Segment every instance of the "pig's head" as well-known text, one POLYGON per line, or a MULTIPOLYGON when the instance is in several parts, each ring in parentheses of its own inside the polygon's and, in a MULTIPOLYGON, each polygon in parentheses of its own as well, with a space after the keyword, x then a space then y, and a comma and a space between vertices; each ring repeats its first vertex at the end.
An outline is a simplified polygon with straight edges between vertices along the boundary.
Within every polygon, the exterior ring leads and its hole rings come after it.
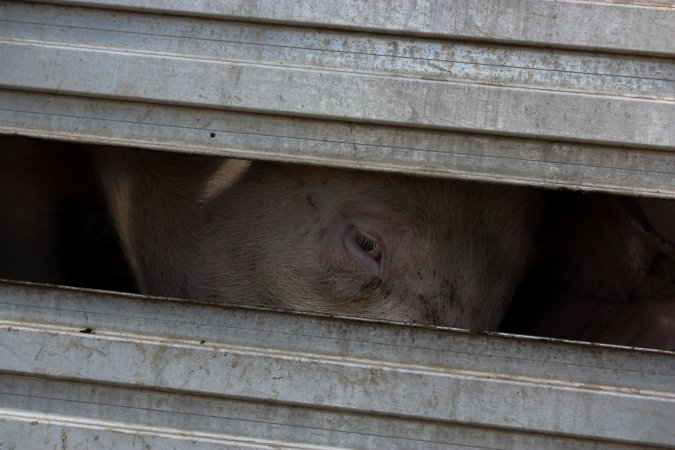
POLYGON ((124 246, 141 288, 145 293, 193 298, 226 303, 269 306, 326 313, 479 329, 495 329, 506 311, 514 290, 532 257, 534 233, 541 212, 539 193, 530 189, 426 178, 269 163, 213 159, 194 162, 182 156, 160 157, 143 152, 127 154, 125 163, 103 164, 113 211, 124 246))

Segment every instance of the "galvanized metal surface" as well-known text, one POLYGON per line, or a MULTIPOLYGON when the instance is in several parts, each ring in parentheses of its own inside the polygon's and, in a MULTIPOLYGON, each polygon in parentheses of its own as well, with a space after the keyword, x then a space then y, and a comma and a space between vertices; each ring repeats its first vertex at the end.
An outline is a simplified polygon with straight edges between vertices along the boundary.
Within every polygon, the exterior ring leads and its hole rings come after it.
MULTIPOLYGON (((0 133, 246 157, 675 198, 675 10, 670 2, 500 1, 338 2, 318 0, 164 2, 95 0, 0 4, 0 133)), ((632 448, 649 445, 675 448, 675 358, 673 354, 323 318, 10 284, 0 287, 0 447, 36 449, 45 445, 140 448, 425 448, 632 448)))
MULTIPOLYGON (((646 55, 674 53, 673 27, 664 26, 675 14, 667 4, 620 5, 611 3, 567 2, 501 2, 498 17, 493 2, 466 5, 473 12, 498 18, 501 25, 514 13, 523 27, 507 26, 514 34, 509 38, 496 27, 494 35, 464 32, 433 33, 451 17, 450 3, 425 3, 415 10, 406 5, 367 15, 372 3, 296 2, 225 2, 209 8, 202 2, 129 3, 100 1, 89 4, 115 10, 7 2, 0 5, 0 59, 10 62, 0 67, 0 132, 246 157, 312 162, 323 164, 657 196, 675 197, 675 64, 673 60, 646 55), (569 48, 587 45, 572 40, 584 33, 540 35, 560 40, 556 49, 504 45, 504 41, 532 42, 524 37, 542 7, 561 21, 546 19, 557 27, 583 9, 587 15, 583 27, 616 14, 616 20, 594 35, 599 48, 618 50, 610 28, 623 20, 634 24, 623 26, 621 36, 631 36, 621 51, 638 53, 642 56, 578 52, 569 48), (349 16, 356 31, 308 28, 309 23, 337 27, 349 16), (392 35, 413 30, 447 39, 392 35), (447 40, 456 36, 500 41, 488 43, 447 40), (652 39, 642 29, 653 25, 659 38, 652 39), (165 11, 192 17, 151 14, 165 11), (271 17, 294 26, 269 23, 271 17), (328 15, 338 5, 342 12, 328 15), (409 18, 406 26, 398 16, 409 18)), ((465 16, 454 15, 455 23, 464 23, 465 16)))
POLYGON ((672 25, 675 21, 675 9, 671 0, 610 1, 492 0, 455 0, 451 2, 431 0, 392 0, 373 2, 354 0, 283 0, 265 1, 231 0, 215 2, 207 0, 164 0, 160 2, 148 0, 59 0, 48 3, 88 5, 114 9, 135 9, 155 13, 222 18, 238 20, 296 24, 305 26, 363 30, 396 34, 428 35, 437 37, 519 43, 524 45, 578 47, 588 49, 675 55, 675 31, 672 25))
POLYGON ((259 158, 358 168, 525 184, 548 187, 561 187, 675 198, 675 152, 499 137, 491 137, 434 130, 421 130, 304 119, 290 119, 265 115, 237 113, 61 96, 58 102, 49 94, 0 91, 0 132, 42 136, 63 140, 133 146, 178 151, 185 151, 253 159, 259 158))
POLYGON ((0 68, 0 79, 5 87, 93 96, 258 112, 460 130, 493 132, 537 137, 675 148, 675 65, 672 61, 629 59, 542 51, 447 44, 355 34, 177 18, 153 17, 129 13, 122 18, 105 12, 29 6, 8 3, 2 14, 13 19, 3 27, 4 38, 0 45, 3 60, 12 62, 0 68), (605 95, 583 95, 585 91, 605 95))
POLYGON ((13 284, 0 285, 0 432, 5 447, 32 448, 44 441, 108 447, 112 441, 131 447, 149 442, 158 448, 241 446, 372 448, 445 448, 449 447, 526 448, 654 446, 675 447, 675 354, 625 349, 377 323, 155 299, 13 284))

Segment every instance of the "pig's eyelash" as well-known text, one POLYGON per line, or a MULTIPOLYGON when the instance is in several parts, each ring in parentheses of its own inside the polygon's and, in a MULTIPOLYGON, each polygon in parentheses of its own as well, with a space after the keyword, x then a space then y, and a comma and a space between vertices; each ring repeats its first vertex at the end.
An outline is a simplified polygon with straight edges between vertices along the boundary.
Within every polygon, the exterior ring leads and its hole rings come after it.
POLYGON ((371 239, 367 237, 360 233, 355 234, 355 241, 358 246, 363 250, 370 253, 379 249, 379 245, 371 239))

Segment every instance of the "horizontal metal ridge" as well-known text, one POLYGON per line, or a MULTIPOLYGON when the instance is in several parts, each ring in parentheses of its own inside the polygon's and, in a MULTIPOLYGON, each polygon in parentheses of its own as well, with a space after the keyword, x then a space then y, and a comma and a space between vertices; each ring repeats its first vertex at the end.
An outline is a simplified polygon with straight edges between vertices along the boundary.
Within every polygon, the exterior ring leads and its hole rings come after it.
POLYGON ((109 11, 7 3, 0 6, 0 17, 6 17, 1 37, 10 42, 27 42, 113 52, 134 53, 199 60, 211 60, 367 74, 441 81, 454 81, 488 85, 612 95, 660 100, 675 100, 675 62, 667 59, 592 53, 433 39, 422 39, 403 36, 383 36, 354 32, 267 25, 253 23, 128 13, 111 19, 109 11))
POLYGON ((0 85, 4 88, 239 111, 483 133, 531 137, 541 139, 672 149, 675 145, 675 65, 671 60, 630 58, 494 46, 405 39, 389 39, 368 35, 306 30, 258 24, 233 23, 127 13, 112 15, 100 11, 7 3, 0 11, 7 18, 0 34, 0 56, 11 63, 0 68, 0 85))
MULTIPOLYGON (((404 26, 397 18, 396 5, 340 2, 340 6, 358 12, 354 29, 310 27, 305 20, 325 13, 338 3, 320 2, 220 2, 207 13, 207 3, 163 2, 161 8, 145 3, 109 2, 1 3, 0 16, 0 78, 0 132, 88 142, 348 167, 672 198, 675 194, 675 62, 654 55, 581 51, 566 44, 548 48, 513 44, 511 40, 490 39, 469 41, 452 33, 429 36, 420 21, 429 2, 410 12, 410 23, 404 26), (369 26, 358 26, 359 20, 377 20, 378 15, 361 15, 363 8, 377 8, 391 31, 386 35, 369 26), (280 16, 276 22, 263 17, 267 14, 280 16), (407 34, 408 26, 422 31, 407 34), (319 9, 297 9, 297 4, 319 9)), ((525 18, 542 8, 606 13, 607 29, 612 29, 611 13, 625 14, 641 28, 659 25, 659 37, 672 35, 672 27, 662 28, 659 21, 673 14, 667 3, 540 2, 504 2, 503 11, 488 1, 470 7, 495 16, 496 26, 516 8, 525 18)), ((442 9, 457 4, 437 2, 433 16, 443 18, 442 9)), ((590 27, 595 16, 591 14, 582 25, 590 27)), ((621 37, 633 29, 623 27, 621 37)))
POLYGON ((134 388, 34 377, 0 374, 0 430, 5 446, 18 449, 41 448, 45 442, 88 447, 115 446, 119 448, 253 448, 374 448, 396 448, 414 450, 438 450, 450 448, 535 449, 580 448, 591 445, 596 449, 617 449, 646 448, 640 445, 598 442, 579 437, 540 434, 524 431, 437 422, 366 414, 345 410, 334 410, 215 397, 209 397, 134 388))
POLYGON ((266 159, 439 176, 448 176, 475 180, 594 190, 625 194, 675 198, 675 152, 631 148, 620 146, 605 146, 460 133, 436 130, 404 128, 231 112, 80 97, 0 90, 0 133, 34 136, 99 144, 122 145, 254 159, 266 159))
MULTIPOLYGON (((534 433, 544 443, 546 438, 593 439, 612 443, 670 445, 675 441, 671 425, 675 415, 675 356, 671 353, 569 343, 354 320, 337 319, 250 309, 5 283, 0 290, 0 373, 6 373, 1 405, 14 404, 5 414, 23 405, 39 405, 47 397, 60 404, 74 401, 75 394, 64 396, 61 391, 127 392, 124 402, 132 406, 136 389, 140 397, 193 399, 195 406, 187 412, 195 415, 206 402, 247 404, 249 413, 255 404, 271 415, 270 408, 312 410, 319 414, 345 413, 350 420, 360 417, 375 424, 388 416, 402 423, 429 422, 436 429, 489 429, 490 433, 534 433), (30 398, 30 392, 45 392, 30 398)), ((51 402, 36 409, 49 415, 59 411, 51 402)), ((317 426, 325 431, 331 429, 329 420, 317 426)))
POLYGON ((446 38, 470 39, 517 43, 527 45, 579 48, 595 50, 675 55, 675 31, 672 26, 675 21, 675 8, 671 0, 629 1, 618 1, 485 0, 478 2, 467 0, 457 0, 450 2, 431 0, 408 1, 404 0, 365 2, 357 0, 286 0, 264 1, 232 0, 217 2, 198 0, 187 2, 176 0, 166 0, 159 2, 148 0, 60 0, 49 2, 153 13, 262 22, 283 23, 313 27, 325 27, 395 34, 427 35, 446 38))

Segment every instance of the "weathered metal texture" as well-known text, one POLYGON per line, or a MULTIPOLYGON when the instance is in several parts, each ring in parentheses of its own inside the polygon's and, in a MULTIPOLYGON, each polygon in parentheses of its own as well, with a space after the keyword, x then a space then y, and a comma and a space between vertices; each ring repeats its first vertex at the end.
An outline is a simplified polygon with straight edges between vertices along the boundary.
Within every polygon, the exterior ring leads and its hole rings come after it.
MULTIPOLYGON (((203 1, 91 0, 0 4, 0 133, 225 155, 675 198, 675 11, 669 2, 436 1, 336 2, 331 0, 203 1)), ((29 449, 59 442, 65 447, 184 448, 309 448, 629 448, 652 446, 675 448, 675 354, 644 351, 306 316, 8 284, 0 287, 0 446, 29 449)))
POLYGON ((563 187, 601 190, 615 193, 675 197, 675 152, 501 137, 490 137, 435 130, 412 129, 305 119, 292 119, 263 115, 215 111, 63 96, 57 102, 48 94, 0 91, 0 132, 11 133, 19 129, 24 134, 95 143, 101 142, 177 151, 187 151, 253 159, 257 158, 389 171, 525 184, 547 187, 563 187))
POLYGON ((193 0, 189 2, 178 0, 164 0, 160 2, 149 0, 59 0, 47 2, 80 5, 94 5, 102 8, 141 10, 156 13, 213 17, 238 20, 296 24, 305 26, 363 30, 386 33, 426 35, 435 37, 517 43, 523 45, 576 47, 595 50, 675 55, 675 31, 673 27, 673 5, 672 0, 608 1, 496 0, 455 0, 451 2, 434 0, 391 0, 374 2, 358 0, 279 0, 269 1, 231 0, 215 2, 207 0, 193 0))
POLYGON ((650 445, 675 448, 675 357, 674 353, 636 350, 369 322, 127 296, 3 283, 0 287, 0 431, 4 447, 36 448, 46 441, 107 447, 113 442, 132 448, 146 442, 158 448, 185 448, 197 444, 206 448, 274 446, 293 448, 442 448, 455 447, 520 448, 618 448, 650 445))
POLYGON ((247 157, 311 162, 332 165, 668 197, 675 197, 675 64, 672 59, 653 56, 675 53, 675 10, 663 2, 637 5, 584 2, 498 2, 468 2, 465 11, 453 2, 422 2, 416 9, 408 5, 349 2, 161 2, 98 1, 65 3, 89 4, 107 9, 5 2, 0 7, 0 58, 10 63, 0 65, 0 132, 247 157), (579 47, 632 54, 579 52, 579 47), (508 45, 503 42, 553 46, 557 49, 508 45), (307 25, 338 27, 343 30, 315 28, 307 25), (158 12, 193 16, 152 15, 158 12), (572 20, 584 12, 584 22, 572 20))

